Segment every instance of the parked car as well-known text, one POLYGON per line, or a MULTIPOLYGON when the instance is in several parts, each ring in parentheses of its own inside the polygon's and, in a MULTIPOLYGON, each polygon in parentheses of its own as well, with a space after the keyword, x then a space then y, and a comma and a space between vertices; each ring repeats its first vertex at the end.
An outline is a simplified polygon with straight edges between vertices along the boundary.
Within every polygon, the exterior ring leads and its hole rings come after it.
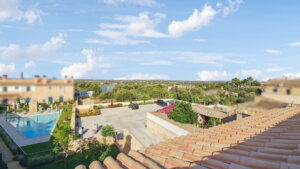
POLYGON ((130 103, 128 107, 132 109, 132 110, 139 109, 139 105, 136 103, 131 103, 131 105, 130 103))
POLYGON ((168 105, 164 100, 158 100, 155 102, 159 105, 164 107, 168 105))

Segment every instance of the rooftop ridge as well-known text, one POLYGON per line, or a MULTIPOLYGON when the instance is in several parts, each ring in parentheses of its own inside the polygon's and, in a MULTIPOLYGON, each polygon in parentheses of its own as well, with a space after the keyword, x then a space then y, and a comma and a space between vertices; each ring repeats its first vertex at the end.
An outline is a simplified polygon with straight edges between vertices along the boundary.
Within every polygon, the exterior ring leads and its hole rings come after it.
MULTIPOLYGON (((117 157, 117 161, 123 161, 119 163, 126 164, 126 168, 137 168, 132 165, 138 163, 138 168, 148 167, 149 168, 208 168, 231 169, 240 169, 257 168, 261 169, 270 168, 289 168, 293 169, 300 168, 300 107, 289 107, 291 108, 277 109, 262 113, 252 116, 246 117, 240 120, 231 122, 218 126, 212 128, 199 131, 162 142, 156 145, 149 146, 145 151, 135 152, 130 151, 127 155, 123 153, 117 157)), ((103 164, 109 169, 111 168, 107 164, 103 164)))

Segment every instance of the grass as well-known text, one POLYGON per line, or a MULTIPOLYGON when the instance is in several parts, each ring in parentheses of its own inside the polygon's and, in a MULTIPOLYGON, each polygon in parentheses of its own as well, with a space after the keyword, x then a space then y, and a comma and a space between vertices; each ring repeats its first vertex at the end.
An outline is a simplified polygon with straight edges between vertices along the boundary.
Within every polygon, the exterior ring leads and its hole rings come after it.
POLYGON ((46 142, 34 144, 26 146, 20 147, 28 154, 33 154, 41 152, 51 151, 52 145, 53 144, 49 141, 50 142, 46 142))

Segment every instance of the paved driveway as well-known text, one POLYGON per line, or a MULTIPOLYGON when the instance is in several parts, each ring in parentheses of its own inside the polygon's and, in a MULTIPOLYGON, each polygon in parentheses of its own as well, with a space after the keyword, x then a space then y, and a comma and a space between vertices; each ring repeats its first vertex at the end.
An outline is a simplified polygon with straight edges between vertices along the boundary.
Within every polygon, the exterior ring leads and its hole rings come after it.
MULTIPOLYGON (((132 110, 127 107, 114 108, 102 109, 101 111, 102 115, 78 118, 77 119, 79 126, 84 126, 85 132, 83 136, 85 138, 90 137, 95 135, 92 130, 95 125, 102 126, 109 124, 114 126, 116 130, 128 129, 145 147, 147 147, 152 144, 156 144, 161 141, 162 141, 154 135, 145 127, 146 123, 146 113, 154 111, 160 109, 161 107, 155 104, 148 105, 141 105, 138 110, 132 110)), ((96 135, 100 135, 99 131, 96 135)), ((77 132, 79 127, 78 127, 76 128, 77 132)))

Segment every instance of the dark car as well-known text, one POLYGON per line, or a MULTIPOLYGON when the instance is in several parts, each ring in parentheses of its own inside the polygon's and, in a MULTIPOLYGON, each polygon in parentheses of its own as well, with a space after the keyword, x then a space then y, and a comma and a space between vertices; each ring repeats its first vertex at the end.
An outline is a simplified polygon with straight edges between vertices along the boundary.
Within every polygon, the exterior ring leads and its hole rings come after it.
POLYGON ((130 103, 128 107, 132 109, 132 110, 139 109, 139 105, 136 103, 131 103, 131 105, 130 103))
POLYGON ((164 107, 168 105, 165 101, 161 100, 157 100, 156 103, 159 105, 164 107))

